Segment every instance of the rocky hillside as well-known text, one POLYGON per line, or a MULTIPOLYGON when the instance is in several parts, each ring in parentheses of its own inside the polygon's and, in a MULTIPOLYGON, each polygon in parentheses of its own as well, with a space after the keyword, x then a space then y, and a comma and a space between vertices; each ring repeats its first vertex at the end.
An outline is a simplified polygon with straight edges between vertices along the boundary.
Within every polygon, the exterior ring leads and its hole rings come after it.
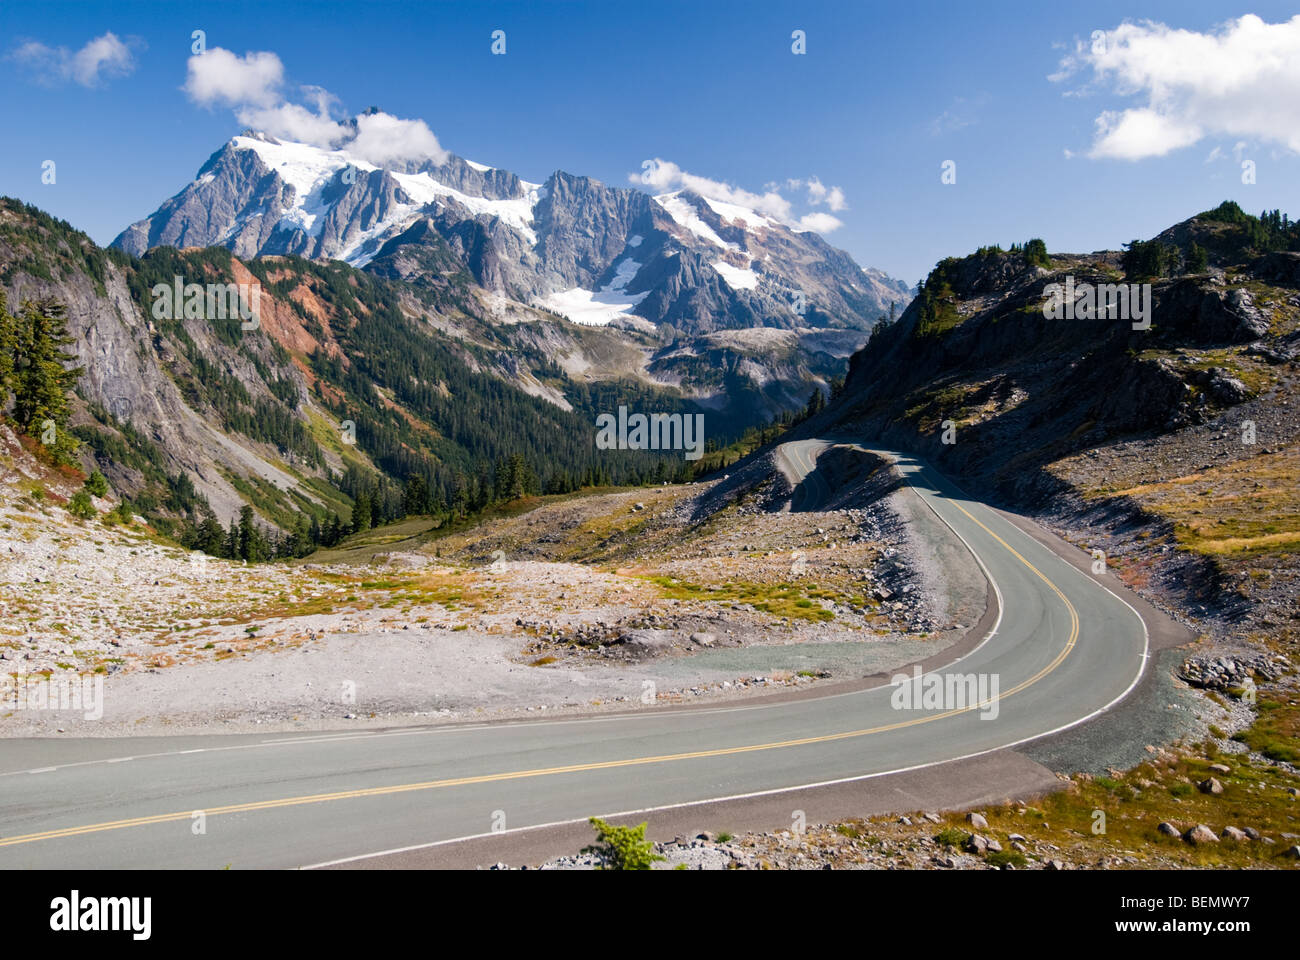
MULTIPOLYGON (((569 489, 583 481, 625 482, 682 468, 681 453, 596 450, 594 418, 623 404, 666 411, 701 410, 674 387, 622 375, 654 351, 651 340, 575 326, 529 308, 492 301, 461 270, 418 288, 337 262, 317 263, 290 256, 242 260, 224 248, 155 250, 140 258, 100 248, 68 225, 13 200, 0 200, 0 283, 11 305, 52 296, 66 306, 71 349, 82 369, 71 428, 82 441, 82 466, 102 469, 117 497, 129 497, 142 513, 168 514, 208 504, 223 523, 251 502, 263 523, 287 530, 305 513, 322 521, 335 512, 346 516, 363 486, 375 500, 401 500, 400 486, 412 473, 424 478, 433 504, 481 502, 496 464, 520 456, 538 488, 569 489), (208 297, 167 301, 178 276, 184 285, 259 292, 255 319, 212 309, 208 297)), ((725 431, 724 419, 714 413, 709 427, 725 431)))
POLYGON ((896 323, 880 329, 852 360, 845 391, 805 432, 841 431, 918 451, 970 485, 1018 507, 1032 510, 1108 557, 1109 564, 1134 585, 1150 589, 1225 639, 1292 642, 1297 638, 1300 526, 1300 378, 1300 230, 1279 214, 1250 217, 1228 202, 1122 251, 1070 256, 989 249, 938 264, 917 299, 896 323), (1055 302, 1053 283, 1082 297, 1104 284, 1139 284, 1129 312, 1089 310, 1086 298, 1069 311, 1055 302), (1150 283, 1147 317, 1139 317, 1143 283, 1150 283))

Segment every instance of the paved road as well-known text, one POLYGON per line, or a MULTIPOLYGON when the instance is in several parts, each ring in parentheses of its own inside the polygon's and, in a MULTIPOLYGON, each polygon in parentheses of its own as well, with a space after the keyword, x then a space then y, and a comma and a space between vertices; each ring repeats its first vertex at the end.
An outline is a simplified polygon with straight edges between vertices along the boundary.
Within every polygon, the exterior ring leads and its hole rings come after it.
MULTIPOLYGON (((695 709, 663 708, 629 715, 278 737, 262 735, 147 739, 0 741, 0 867, 286 867, 311 865, 466 837, 615 813, 681 806, 926 768, 965 757, 952 771, 976 769, 996 751, 1080 722, 1122 699, 1140 677, 1146 658, 1147 628, 1132 607, 992 509, 971 500, 922 461, 897 454, 905 480, 970 547, 994 585, 1002 609, 992 632, 957 663, 934 672, 998 678, 996 711, 974 704, 898 708, 892 685, 782 702, 695 709)), ((804 441, 789 451, 806 472, 823 444, 804 441)))

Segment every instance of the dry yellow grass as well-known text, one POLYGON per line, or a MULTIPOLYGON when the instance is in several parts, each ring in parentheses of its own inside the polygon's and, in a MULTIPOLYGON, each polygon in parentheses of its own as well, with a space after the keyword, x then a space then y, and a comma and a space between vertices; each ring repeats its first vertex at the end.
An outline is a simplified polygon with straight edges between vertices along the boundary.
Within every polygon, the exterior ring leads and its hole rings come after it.
POLYGON ((1142 484, 1107 492, 1111 496, 1132 498, 1147 509, 1173 522, 1180 545, 1196 553, 1220 555, 1247 552, 1288 552, 1300 543, 1300 447, 1293 446, 1271 453, 1258 455, 1162 482, 1142 484))

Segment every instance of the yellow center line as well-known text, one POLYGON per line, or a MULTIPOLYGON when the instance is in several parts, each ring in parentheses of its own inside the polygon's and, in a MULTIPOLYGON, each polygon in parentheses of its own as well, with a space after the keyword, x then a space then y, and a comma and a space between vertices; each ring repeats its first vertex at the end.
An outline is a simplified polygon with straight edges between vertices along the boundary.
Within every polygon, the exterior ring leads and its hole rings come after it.
MULTIPOLYGON (((824 735, 734 747, 570 765, 378 787, 235 804, 201 810, 205 816, 240 813, 335 801, 530 778, 734 755, 852 739, 937 721, 981 708, 981 704, 975 703, 965 707, 871 728, 824 735)), ((1027 559, 954 500, 948 501, 1024 564, 1056 593, 1068 609, 1071 620, 1070 635, 1064 647, 1049 664, 1033 676, 1000 695, 999 700, 1024 690, 1054 670, 1068 655, 1076 643, 1080 621, 1076 610, 1062 591, 1027 559)), ((196 811, 177 812, 66 828, 0 839, 0 847, 191 819, 196 811)))

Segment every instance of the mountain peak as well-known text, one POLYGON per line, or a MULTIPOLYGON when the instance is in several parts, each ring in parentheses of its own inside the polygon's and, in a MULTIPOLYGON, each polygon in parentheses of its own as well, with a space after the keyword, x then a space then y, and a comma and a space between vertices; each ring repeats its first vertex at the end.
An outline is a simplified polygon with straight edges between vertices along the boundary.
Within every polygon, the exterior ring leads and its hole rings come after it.
POLYGON ((684 329, 830 327, 866 333, 892 301, 909 298, 907 285, 867 272, 819 237, 732 200, 707 197, 688 187, 656 197, 633 187, 611 187, 594 178, 557 169, 541 184, 525 181, 509 171, 456 157, 401 157, 386 149, 376 152, 366 119, 382 118, 381 133, 393 119, 372 108, 339 125, 343 136, 328 144, 297 141, 246 130, 209 160, 194 181, 150 216, 126 229, 113 244, 137 255, 154 246, 224 246, 244 258, 275 254, 342 260, 363 268, 383 251, 390 260, 407 237, 426 242, 430 230, 412 229, 423 221, 439 234, 478 283, 523 304, 542 303, 568 316, 603 324, 626 314, 652 325, 668 323, 684 329))

